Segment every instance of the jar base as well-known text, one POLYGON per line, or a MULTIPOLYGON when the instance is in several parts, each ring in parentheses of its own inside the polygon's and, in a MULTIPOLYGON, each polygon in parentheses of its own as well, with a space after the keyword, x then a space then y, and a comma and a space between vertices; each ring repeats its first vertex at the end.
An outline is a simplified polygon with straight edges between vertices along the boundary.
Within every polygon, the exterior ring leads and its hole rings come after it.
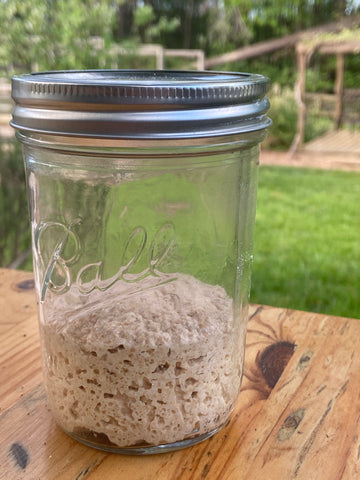
POLYGON ((102 443, 100 437, 98 442, 87 439, 82 435, 79 435, 73 432, 71 433, 64 430, 63 431, 72 438, 85 445, 99 450, 111 453, 130 455, 149 455, 170 452, 190 447, 208 439, 214 435, 225 426, 228 422, 207 433, 198 436, 167 444, 153 445, 143 445, 128 447, 120 447, 110 444, 102 443))

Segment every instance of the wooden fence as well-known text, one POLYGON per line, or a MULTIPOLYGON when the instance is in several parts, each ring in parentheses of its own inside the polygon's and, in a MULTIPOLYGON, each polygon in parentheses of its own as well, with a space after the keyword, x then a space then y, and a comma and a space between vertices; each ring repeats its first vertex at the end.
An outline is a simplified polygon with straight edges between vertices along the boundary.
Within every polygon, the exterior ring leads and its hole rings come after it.
MULTIPOLYGON (((110 53, 112 59, 111 68, 120 68, 122 56, 129 56, 134 55, 142 57, 155 57, 156 69, 162 70, 166 67, 166 58, 181 58, 191 61, 191 69, 200 70, 204 70, 204 65, 205 59, 203 50, 185 49, 165 49, 162 45, 156 44, 145 44, 133 49, 133 50, 126 49, 118 45, 113 46, 110 53)), ((11 137, 13 134, 13 130, 9 125, 13 103, 11 97, 11 88, 9 80, 0 79, 0 137, 3 138, 11 137)), ((103 38, 93 37, 88 40, 92 44, 94 55, 105 48, 103 38)), ((38 64, 32 65, 32 71, 38 71, 38 64)), ((103 69, 106 65, 100 65, 103 69)))
MULTIPOLYGON (((336 104, 337 98, 335 94, 321 93, 305 93, 305 102, 309 113, 314 113, 317 115, 332 118, 334 119, 334 115, 336 110, 336 104)), ((360 89, 344 89, 342 100, 342 109, 341 113, 340 124, 347 124, 360 126, 360 89)))
MULTIPOLYGON (((194 60, 192 67, 197 70, 204 70, 205 66, 205 58, 203 50, 189 49, 165 49, 162 45, 156 44, 145 44, 147 45, 142 45, 133 50, 136 56, 155 57, 156 63, 156 69, 161 70, 165 68, 166 58, 174 57, 194 60)), ((114 46, 111 50, 111 56, 113 59, 111 66, 113 68, 119 68, 119 57, 129 55, 129 51, 120 46, 114 46)))

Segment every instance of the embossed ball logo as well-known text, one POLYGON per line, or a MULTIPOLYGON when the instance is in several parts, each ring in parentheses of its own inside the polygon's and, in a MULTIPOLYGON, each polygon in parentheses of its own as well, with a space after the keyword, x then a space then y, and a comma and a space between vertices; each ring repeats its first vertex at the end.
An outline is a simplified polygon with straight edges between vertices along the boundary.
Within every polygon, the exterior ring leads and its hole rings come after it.
POLYGON ((174 226, 170 223, 165 223, 151 239, 143 226, 135 227, 128 236, 119 258, 119 264, 116 274, 109 277, 104 273, 104 258, 86 264, 79 269, 74 268, 78 263, 84 253, 79 234, 75 229, 81 225, 81 218, 77 218, 68 224, 51 221, 41 222, 35 230, 34 235, 35 254, 38 258, 41 268, 39 272, 40 286, 40 300, 44 302, 47 290, 55 294, 65 294, 73 285, 82 294, 88 294, 95 290, 106 291, 120 280, 126 283, 136 283, 148 277, 153 277, 154 281, 149 284, 144 288, 150 288, 176 279, 174 275, 161 272, 161 265, 168 259, 176 243, 174 226), (145 266, 139 272, 139 267, 143 264, 145 258, 145 266))

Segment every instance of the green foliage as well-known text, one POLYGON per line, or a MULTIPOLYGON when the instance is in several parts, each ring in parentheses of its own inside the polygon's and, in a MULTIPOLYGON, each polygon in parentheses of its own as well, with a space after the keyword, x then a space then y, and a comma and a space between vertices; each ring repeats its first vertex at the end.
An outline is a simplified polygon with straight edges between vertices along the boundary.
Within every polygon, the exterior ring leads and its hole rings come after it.
POLYGON ((349 0, 316 0, 312 1, 302 0, 279 0, 275 2, 271 0, 224 0, 220 2, 193 0, 189 2, 182 2, 171 0, 154 0, 150 2, 144 2, 146 6, 151 3, 157 19, 166 12, 168 18, 178 17, 180 24, 178 29, 168 33, 164 32, 161 36, 161 42, 169 48, 203 48, 208 56, 211 56, 238 48, 251 42, 253 43, 293 33, 300 30, 324 23, 334 21, 345 15, 354 14, 359 7, 349 0))
POLYGON ((198 47, 203 49, 211 55, 219 54, 225 51, 230 51, 239 47, 239 46, 248 44, 251 40, 253 36, 251 31, 247 25, 242 13, 242 9, 235 5, 221 10, 217 9, 211 9, 208 13, 206 21, 208 27, 204 33, 198 35, 198 47))
MULTIPOLYGON (((310 63, 306 73, 306 88, 308 92, 312 92, 333 93, 335 84, 336 72, 336 55, 323 55, 315 52, 311 57, 310 63)), ((344 60, 344 88, 359 88, 360 78, 359 74, 360 68, 360 57, 357 53, 345 55, 344 60)), ((360 29, 357 29, 352 32, 355 36, 350 35, 348 30, 339 33, 339 37, 334 37, 334 35, 323 35, 319 38, 329 39, 336 38, 339 42, 344 39, 360 38, 360 29)))
POLYGON ((57 0, 51 2, 51 7, 48 11, 46 26, 46 32, 43 33, 43 39, 53 47, 49 50, 46 47, 44 58, 45 65, 41 65, 38 61, 40 70, 48 68, 53 69, 70 69, 96 67, 99 62, 107 60, 106 55, 106 50, 102 49, 101 54, 101 58, 92 58, 94 49, 92 43, 88 41, 90 37, 101 37, 106 44, 112 37, 112 31, 114 24, 114 7, 117 4, 111 0, 107 0, 100 2, 96 0, 87 0, 86 2, 79 0, 73 0, 70 2, 66 0, 57 0))
POLYGON ((7 75, 30 70, 37 66, 38 70, 95 68, 106 65, 110 59, 106 48, 102 48, 96 51, 89 37, 99 37, 106 47, 112 41, 117 9, 122 0, 104 0, 100 3, 96 0, 74 0, 70 2, 66 0, 39 0, 35 3, 31 0, 7 0, 0 2, 0 24, 8 26, 1 33, 0 64, 7 69, 7 75))
POLYGON ((294 139, 296 133, 297 115, 297 107, 292 90, 287 88, 285 89, 274 89, 270 95, 270 106, 269 115, 273 123, 269 130, 266 138, 264 142, 263 147, 267 149, 278 150, 285 150, 290 147, 294 139))
POLYGON ((30 245, 30 230, 24 174, 24 168, 20 143, 14 142, 0 142, 0 266, 5 267, 10 265, 20 254, 28 249, 30 245))
POLYGON ((134 38, 144 43, 148 43, 160 41, 162 34, 172 32, 176 30, 180 23, 178 18, 176 17, 169 19, 165 16, 161 15, 157 18, 153 7, 148 4, 140 5, 134 12, 133 23, 133 30, 134 38))
POLYGON ((296 70, 296 59, 294 55, 284 51, 285 52, 277 52, 271 55, 265 55, 250 59, 229 63, 222 68, 223 70, 234 71, 252 72, 264 75, 271 79, 272 84, 278 85, 282 88, 291 88, 295 85, 297 73, 296 70))
POLYGON ((307 116, 307 120, 305 128, 305 139, 304 137, 305 142, 309 142, 314 139, 334 129, 334 122, 332 118, 324 116, 320 116, 319 114, 315 113, 311 113, 307 116))
POLYGON ((151 5, 149 5, 145 4, 135 10, 134 15, 134 22, 136 26, 140 27, 144 27, 155 19, 155 16, 154 11, 151 5))
MULTIPOLYGON (((102 68, 112 66, 113 45, 121 45, 125 48, 130 44, 133 50, 138 43, 160 43, 169 48, 202 48, 208 57, 252 43, 292 33, 299 30, 337 19, 341 16, 353 14, 359 10, 359 5, 352 0, 317 0, 313 1, 297 0, 279 0, 275 2, 268 0, 226 0, 219 2, 196 0, 181 2, 174 0, 130 1, 118 0, 39 0, 2 0, 0 4, 0 24, 5 25, 0 34, 0 66, 7 76, 37 68, 41 70, 54 69, 102 68), (98 37, 101 46, 95 49, 92 37, 98 37)), ((256 71, 261 70, 282 86, 293 84, 295 74, 294 55, 284 51, 280 56, 276 54, 240 64, 241 70, 256 71)))
POLYGON ((278 0, 275 2, 271 0, 225 0, 225 7, 238 7, 241 11, 243 17, 252 34, 252 42, 262 41, 270 38, 279 37, 285 35, 317 25, 336 20, 342 16, 351 14, 356 12, 357 8, 352 1, 340 0, 316 0, 312 1, 300 0, 278 0))
POLYGON ((344 87, 351 89, 359 88, 360 84, 360 78, 359 74, 360 70, 360 57, 359 53, 355 53, 351 55, 346 55, 344 59, 345 63, 344 74, 344 87), (355 71, 358 74, 354 74, 355 71))
MULTIPOLYGON (((263 143, 264 148, 270 150, 288 150, 291 146, 296 134, 297 129, 298 109, 292 89, 286 88, 281 88, 277 85, 275 85, 269 95, 270 103, 270 109, 268 114, 273 122, 263 143)), ((333 119, 320 116, 319 112, 314 110, 308 113, 305 130, 305 141, 308 142, 330 130, 334 127, 333 119)))
POLYGON ((360 309, 360 278, 359 274, 360 256, 359 229, 360 173, 263 166, 260 169, 251 301, 258 303, 358 318, 360 309))
POLYGON ((41 54, 38 50, 43 29, 43 19, 46 13, 46 2, 40 2, 35 5, 31 1, 13 0, 9 0, 0 2, 0 25, 7 25, 6 29, 3 28, 1 32, 0 53, 0 64, 5 68, 9 68, 11 72, 16 69, 17 65, 21 65, 28 70, 31 68, 31 63, 41 54))
POLYGON ((328 68, 324 67, 324 62, 322 62, 321 69, 319 64, 313 66, 313 68, 308 68, 306 72, 306 91, 316 93, 334 93, 335 71, 334 58, 330 57, 326 57, 326 64, 328 68))
MULTIPOLYGON (((179 27, 179 19, 162 14, 156 16, 152 5, 134 2, 134 7, 125 4, 125 0, 71 0, 38 0, 35 5, 32 0, 5 0, 0 3, 0 24, 7 25, 7 29, 3 29, 0 35, 0 67, 3 71, 2 75, 10 77, 15 73, 27 72, 33 70, 48 70, 102 68, 108 68, 113 64, 116 54, 113 47, 120 47, 129 52, 128 56, 122 54, 119 64, 124 68, 137 68, 142 66, 134 59, 138 43, 160 42, 162 33, 169 34, 179 27), (127 25, 127 35, 123 35, 118 26, 120 20, 127 25), (124 17, 129 13, 128 18, 119 18, 120 14, 124 17)), ((150 59, 148 68, 155 68, 150 59)), ((143 62, 148 61, 142 58, 143 62)))

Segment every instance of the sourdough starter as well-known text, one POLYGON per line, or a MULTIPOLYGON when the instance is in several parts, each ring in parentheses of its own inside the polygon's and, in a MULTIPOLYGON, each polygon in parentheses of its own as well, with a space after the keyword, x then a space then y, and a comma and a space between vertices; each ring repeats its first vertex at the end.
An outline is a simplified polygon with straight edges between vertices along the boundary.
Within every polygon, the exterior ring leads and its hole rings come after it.
POLYGON ((124 448, 129 446, 167 444, 208 433, 225 423, 234 405, 240 387, 243 339, 234 339, 232 302, 222 287, 205 284, 188 275, 179 274, 176 280, 136 294, 124 296, 119 294, 120 281, 107 292, 95 291, 88 295, 82 308, 76 312, 64 295, 57 297, 58 304, 42 326, 45 380, 50 406, 57 421, 64 430, 81 438, 104 439, 112 445, 124 448))

